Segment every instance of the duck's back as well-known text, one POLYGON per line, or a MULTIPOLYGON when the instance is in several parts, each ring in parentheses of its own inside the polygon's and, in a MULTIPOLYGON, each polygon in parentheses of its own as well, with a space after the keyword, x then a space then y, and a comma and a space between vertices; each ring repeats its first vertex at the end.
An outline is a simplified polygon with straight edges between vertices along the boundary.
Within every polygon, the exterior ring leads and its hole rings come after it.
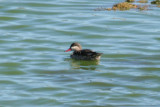
POLYGON ((74 51, 72 55, 71 54, 71 58, 83 60, 99 60, 101 56, 102 53, 98 53, 93 51, 89 49, 84 49, 80 51, 74 51))

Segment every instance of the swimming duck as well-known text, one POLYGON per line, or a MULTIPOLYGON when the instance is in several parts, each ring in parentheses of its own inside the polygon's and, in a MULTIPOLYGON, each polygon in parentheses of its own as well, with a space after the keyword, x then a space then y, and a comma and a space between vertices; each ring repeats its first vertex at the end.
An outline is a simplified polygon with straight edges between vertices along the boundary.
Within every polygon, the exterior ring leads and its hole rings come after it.
POLYGON ((103 53, 98 53, 93 51, 89 49, 82 49, 81 45, 78 43, 72 43, 69 49, 64 52, 73 51, 74 51, 71 55, 70 57, 77 60, 100 60, 100 58, 102 54, 103 53))

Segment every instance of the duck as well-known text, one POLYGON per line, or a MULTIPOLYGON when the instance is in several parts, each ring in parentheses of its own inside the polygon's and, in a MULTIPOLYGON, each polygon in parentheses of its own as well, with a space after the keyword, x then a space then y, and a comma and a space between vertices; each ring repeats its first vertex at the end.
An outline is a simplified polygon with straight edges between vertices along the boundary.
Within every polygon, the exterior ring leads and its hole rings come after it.
POLYGON ((75 42, 76 43, 73 43, 69 46, 71 47, 64 52, 74 51, 73 52, 70 56, 72 59, 81 60, 100 60, 102 53, 95 52, 89 49, 82 49, 82 47, 79 43, 75 42))

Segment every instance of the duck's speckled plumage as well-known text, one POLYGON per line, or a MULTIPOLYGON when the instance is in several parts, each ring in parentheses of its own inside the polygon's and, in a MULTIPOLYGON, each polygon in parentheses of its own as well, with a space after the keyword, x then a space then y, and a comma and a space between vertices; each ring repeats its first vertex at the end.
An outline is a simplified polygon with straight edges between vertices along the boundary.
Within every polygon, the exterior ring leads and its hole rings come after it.
POLYGON ((100 58, 102 54, 103 53, 98 53, 93 51, 89 49, 82 49, 80 44, 78 43, 72 43, 69 49, 65 51, 67 52, 73 50, 74 51, 73 54, 72 53, 70 57, 74 59, 81 60, 100 60, 100 58))

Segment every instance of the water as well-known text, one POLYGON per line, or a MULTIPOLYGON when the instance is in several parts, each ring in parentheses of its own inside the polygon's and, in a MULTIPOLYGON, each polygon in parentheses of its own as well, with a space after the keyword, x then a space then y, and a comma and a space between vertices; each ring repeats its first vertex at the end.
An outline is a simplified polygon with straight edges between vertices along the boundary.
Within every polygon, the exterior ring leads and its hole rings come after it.
POLYGON ((121 1, 106 0, 80 0, 82 1, 64 0, 22 0, 24 1, 16 0, 12 1, 8 0, 0 0, 0 7, 0 59, 0 94, 1 92, 0 103, 0 107, 16 107, 20 106, 29 107, 66 106, 70 107, 85 106, 105 106, 109 107, 116 106, 130 106, 135 105, 139 106, 154 105, 160 105, 159 98, 160 100, 160 84, 160 53, 159 49, 160 35, 160 13, 159 15, 160 8, 152 6, 150 10, 146 11, 133 10, 127 11, 95 11, 96 8, 103 7, 110 7, 114 4, 121 1), (81 43, 83 47, 92 49, 103 54, 100 62, 80 61, 76 61, 69 58, 69 53, 65 53, 64 50, 68 49, 72 42, 77 42, 81 43))

